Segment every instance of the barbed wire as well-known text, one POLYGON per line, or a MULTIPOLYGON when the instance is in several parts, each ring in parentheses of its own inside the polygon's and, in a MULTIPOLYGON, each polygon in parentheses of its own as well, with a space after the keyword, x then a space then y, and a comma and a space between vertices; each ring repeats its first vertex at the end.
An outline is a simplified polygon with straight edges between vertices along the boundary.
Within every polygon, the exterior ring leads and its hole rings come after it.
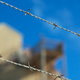
POLYGON ((80 37, 80 34, 76 33, 78 32, 74 32, 72 31, 67 29, 57 25, 57 24, 54 23, 44 19, 40 17, 34 15, 29 12, 28 11, 30 10, 26 11, 25 11, 16 7, 13 6, 5 2, 1 1, 0 2, 0 3, 4 4, 13 8, 20 11, 25 13, 25 16, 27 14, 41 20, 50 24, 54 25, 55 26, 54 29, 57 27, 64 30, 76 35, 80 37))
MULTIPOLYGON (((54 25, 55 26, 54 29, 57 27, 69 32, 70 32, 78 36, 80 36, 80 34, 79 34, 76 32, 74 32, 65 28, 61 27, 56 24, 46 20, 40 17, 38 17, 34 15, 27 11, 31 10, 29 9, 26 11, 23 10, 13 6, 9 4, 2 1, 0 1, 0 3, 4 4, 13 8, 20 11, 25 13, 25 16, 27 14, 41 20, 50 24, 54 25)), ((56 75, 42 70, 34 68, 34 67, 29 66, 18 63, 11 61, 6 59, 0 58, 0 60, 5 61, 12 64, 17 65, 22 67, 27 68, 31 70, 33 70, 43 73, 53 76, 56 76, 55 80, 57 78, 61 78, 61 80, 63 79, 66 80, 71 80, 60 75, 56 75)))
POLYGON ((56 75, 42 70, 29 66, 18 63, 8 60, 9 59, 0 58, 0 60, 5 61, 12 64, 26 68, 30 69, 31 70, 37 71, 43 73, 44 73, 51 76, 56 76, 56 78, 60 78, 66 80, 71 80, 67 78, 66 78, 61 75, 56 75))

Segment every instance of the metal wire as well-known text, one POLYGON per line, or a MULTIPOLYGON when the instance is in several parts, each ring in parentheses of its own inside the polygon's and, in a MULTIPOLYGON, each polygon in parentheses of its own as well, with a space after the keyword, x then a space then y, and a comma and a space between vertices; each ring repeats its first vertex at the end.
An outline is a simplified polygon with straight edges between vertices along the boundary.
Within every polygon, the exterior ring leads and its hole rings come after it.
MULTIPOLYGON (((59 26, 54 23, 51 22, 44 19, 40 17, 38 17, 34 15, 27 11, 25 11, 16 7, 13 6, 9 4, 2 1, 0 1, 0 3, 4 4, 13 8, 22 12, 24 12, 24 13, 34 17, 48 23, 54 25, 55 26, 54 29, 57 27, 69 32, 70 32, 78 36, 80 36, 80 34, 77 33, 67 29, 59 26)), ((57 76, 55 77, 60 78, 66 80, 71 80, 62 76, 53 74, 39 69, 33 68, 35 67, 28 66, 18 63, 11 61, 6 59, 0 58, 0 60, 5 61, 12 64, 20 66, 26 68, 37 71, 43 73, 53 76, 57 76)))
POLYGON ((74 32, 65 28, 61 27, 56 24, 46 20, 40 17, 34 15, 27 11, 25 11, 16 7, 13 6, 9 4, 2 1, 0 1, 0 3, 4 4, 13 8, 22 12, 24 12, 24 13, 34 17, 48 23, 54 25, 55 26, 54 29, 57 27, 64 30, 76 35, 80 37, 80 33, 79 35, 77 32, 74 32))
POLYGON ((71 80, 60 75, 56 75, 42 70, 29 66, 18 63, 8 60, 9 59, 0 58, 0 60, 5 61, 12 64, 26 68, 28 68, 28 69, 36 71, 47 74, 47 75, 56 76, 58 78, 60 78, 66 80, 71 80))

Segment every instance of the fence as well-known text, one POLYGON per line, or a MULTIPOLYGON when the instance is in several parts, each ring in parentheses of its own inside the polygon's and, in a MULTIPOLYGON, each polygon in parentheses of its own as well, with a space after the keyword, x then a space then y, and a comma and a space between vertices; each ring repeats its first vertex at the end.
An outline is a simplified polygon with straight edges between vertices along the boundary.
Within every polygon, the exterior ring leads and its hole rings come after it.
MULTIPOLYGON (((9 4, 2 1, 0 1, 0 3, 4 4, 13 8, 20 11, 25 13, 26 16, 26 14, 34 17, 48 23, 54 26, 54 29, 57 27, 64 30, 74 34, 80 37, 80 33, 79 35, 77 32, 74 32, 65 28, 61 27, 54 23, 46 20, 40 17, 34 15, 29 12, 30 9, 29 9, 26 11, 23 10, 13 6, 9 4)), ((56 77, 54 80, 58 79, 56 78, 61 78, 61 80, 63 79, 66 80, 71 80, 62 76, 64 75, 56 75, 42 70, 34 68, 35 67, 28 66, 18 63, 12 61, 2 58, 0 58, 0 60, 5 61, 12 64, 26 68, 37 71, 43 73, 53 76, 57 76, 56 77)))

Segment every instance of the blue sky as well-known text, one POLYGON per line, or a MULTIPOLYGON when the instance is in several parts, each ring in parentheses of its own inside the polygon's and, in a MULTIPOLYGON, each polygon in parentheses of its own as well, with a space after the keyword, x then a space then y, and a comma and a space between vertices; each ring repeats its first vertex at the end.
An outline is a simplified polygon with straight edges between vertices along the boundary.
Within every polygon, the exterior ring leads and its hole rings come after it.
MULTIPOLYGON (((11 8, 5 5, 0 3, 0 23, 3 22, 4 22, 10 25, 18 30, 23 34, 24 38, 24 43, 27 44, 29 45, 27 46, 32 46, 40 39, 40 35, 42 35, 42 33, 45 37, 53 39, 56 39, 64 42, 64 51, 67 57, 68 71, 68 77, 73 80, 75 80, 79 79, 80 69, 80 63, 79 65, 80 59, 80 41, 79 43, 80 37, 77 36, 66 31, 62 30, 58 28, 57 27, 54 31, 53 28, 55 27, 51 25, 28 15, 25 16, 24 13, 21 12, 11 8)), ((28 12, 30 12, 36 15, 53 22, 54 23, 65 28, 67 28, 73 31, 80 33, 80 19, 79 21, 80 15, 80 1, 78 0, 13 0, 15 1, 9 0, 2 0, 4 1, 15 6, 27 11, 30 7, 32 9, 28 12)))

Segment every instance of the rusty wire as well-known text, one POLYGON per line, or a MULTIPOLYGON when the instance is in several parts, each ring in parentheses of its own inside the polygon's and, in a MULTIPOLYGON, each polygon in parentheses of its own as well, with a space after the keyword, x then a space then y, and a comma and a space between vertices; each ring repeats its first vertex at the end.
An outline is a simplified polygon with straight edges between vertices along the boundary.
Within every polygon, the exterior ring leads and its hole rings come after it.
POLYGON ((13 8, 20 11, 25 13, 25 16, 27 14, 41 20, 50 24, 54 25, 55 26, 54 29, 57 27, 64 30, 76 35, 80 37, 80 33, 79 35, 77 32, 74 32, 70 30, 57 25, 57 24, 54 23, 44 19, 40 17, 34 15, 29 12, 28 13, 29 10, 28 8, 28 11, 26 11, 23 10, 13 6, 5 2, 1 1, 0 2, 0 3, 4 4, 13 8))
MULTIPOLYGON (((74 34, 78 36, 80 36, 80 34, 79 34, 76 32, 74 32, 65 28, 61 27, 54 23, 46 20, 40 17, 38 17, 34 15, 29 12, 30 9, 29 9, 26 11, 23 10, 13 6, 9 4, 2 1, 0 1, 0 3, 4 4, 13 8, 20 11, 25 13, 25 16, 27 14, 41 20, 50 24, 54 25, 55 26, 54 29, 57 27, 69 32, 74 34)), ((56 77, 55 80, 56 80, 56 78, 61 78, 61 80, 63 79, 66 80, 71 80, 60 75, 56 75, 42 70, 34 68, 35 67, 28 66, 18 63, 12 61, 2 58, 0 58, 0 60, 5 61, 9 63, 17 65, 23 67, 33 70, 43 73, 53 76, 57 76, 56 77)))
POLYGON ((29 66, 25 65, 11 61, 12 60, 5 59, 1 57, 0 60, 5 61, 12 64, 26 68, 30 69, 31 70, 37 71, 43 73, 44 73, 51 76, 56 76, 56 78, 60 78, 64 80, 71 80, 60 75, 56 75, 42 70, 32 67, 28 65, 29 66))

